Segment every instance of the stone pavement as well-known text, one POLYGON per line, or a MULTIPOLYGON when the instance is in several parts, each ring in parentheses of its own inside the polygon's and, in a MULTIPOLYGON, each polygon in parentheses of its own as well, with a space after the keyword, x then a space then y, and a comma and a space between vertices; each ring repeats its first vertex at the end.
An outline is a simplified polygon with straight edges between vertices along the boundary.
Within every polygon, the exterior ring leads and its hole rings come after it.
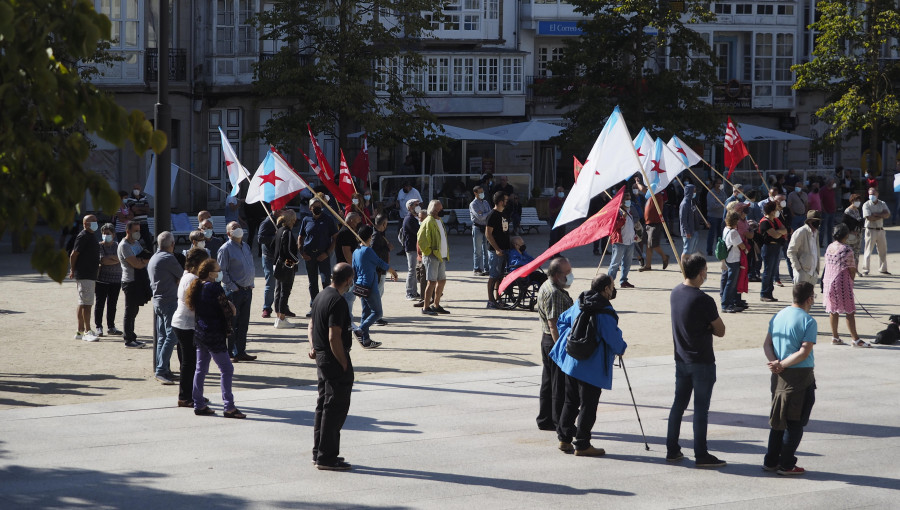
MULTIPOLYGON (((804 477, 786 479, 760 470, 767 437, 768 377, 761 348, 720 352, 709 427, 710 450, 730 463, 725 469, 696 470, 691 459, 673 466, 664 462, 666 417, 673 393, 674 364, 670 356, 625 359, 651 450, 646 452, 622 370, 616 368, 613 390, 603 393, 593 443, 608 450, 605 458, 579 458, 557 451, 555 434, 536 429, 538 366, 364 381, 356 385, 341 452, 355 468, 345 473, 316 471, 310 464, 315 387, 309 386, 237 391, 236 403, 249 416, 245 421, 222 419, 220 397, 210 388, 207 394, 220 415, 197 418, 190 410, 173 407, 172 397, 5 410, 0 415, 0 508, 325 508, 401 509, 412 508, 720 508, 896 508, 900 499, 900 430, 897 407, 900 373, 896 369, 900 348, 857 349, 823 343, 816 347, 817 402, 800 450, 800 465, 810 470, 804 477)), ((691 453, 690 409, 682 429, 682 448, 691 453)))

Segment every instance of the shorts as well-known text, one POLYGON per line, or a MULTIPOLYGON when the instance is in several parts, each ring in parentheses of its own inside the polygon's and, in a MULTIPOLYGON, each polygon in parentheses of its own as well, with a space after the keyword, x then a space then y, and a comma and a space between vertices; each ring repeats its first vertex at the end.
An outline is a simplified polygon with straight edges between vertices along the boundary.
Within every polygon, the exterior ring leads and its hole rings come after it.
POLYGON ((492 248, 489 253, 489 278, 492 279, 497 280, 502 278, 506 271, 506 251, 504 251, 503 255, 498 255, 492 248))
POLYGON ((434 255, 430 255, 422 258, 425 267, 426 277, 426 281, 439 281, 446 280, 446 261, 434 255))
POLYGON ((82 306, 90 306, 94 304, 96 282, 95 280, 81 279, 76 280, 76 285, 78 297, 78 304, 82 306))
POLYGON ((663 228, 662 223, 656 223, 647 225, 648 238, 648 247, 653 248, 661 246, 661 239, 663 228))

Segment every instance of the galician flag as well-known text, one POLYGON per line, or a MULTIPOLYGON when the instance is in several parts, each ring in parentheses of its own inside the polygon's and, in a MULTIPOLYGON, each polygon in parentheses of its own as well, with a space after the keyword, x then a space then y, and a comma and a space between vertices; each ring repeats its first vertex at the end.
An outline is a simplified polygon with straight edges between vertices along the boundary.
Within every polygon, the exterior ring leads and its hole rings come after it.
MULTIPOLYGON (((654 155, 650 162, 650 171, 648 175, 650 182, 650 190, 655 194, 664 189, 680 175, 687 167, 681 157, 669 148, 669 146, 663 143, 661 139, 657 139, 654 148, 654 155)), ((646 197, 649 198, 651 192, 647 192, 646 197)))
POLYGON ((245 201, 251 203, 262 201, 270 203, 273 210, 281 209, 297 194, 303 189, 309 187, 293 170, 288 163, 279 156, 272 147, 250 181, 245 201))
POLYGON ((634 148, 632 140, 620 110, 616 107, 606 122, 579 174, 579 178, 574 184, 557 217, 553 229, 560 226, 585 217, 588 211, 591 198, 641 170, 641 163, 634 148))
POLYGON ((227 138, 220 125, 218 129, 220 133, 225 164, 228 177, 232 187, 231 196, 236 196, 239 191, 239 184, 242 180, 249 179, 249 171, 240 163, 234 150, 227 138))
POLYGON ((633 141, 638 157, 641 162, 645 172, 648 172, 652 168, 651 161, 654 151, 655 141, 645 128, 642 129, 633 141))
POLYGON ((691 167, 701 162, 702 158, 686 144, 676 136, 673 136, 668 143, 668 147, 680 157, 682 161, 687 167, 691 167))

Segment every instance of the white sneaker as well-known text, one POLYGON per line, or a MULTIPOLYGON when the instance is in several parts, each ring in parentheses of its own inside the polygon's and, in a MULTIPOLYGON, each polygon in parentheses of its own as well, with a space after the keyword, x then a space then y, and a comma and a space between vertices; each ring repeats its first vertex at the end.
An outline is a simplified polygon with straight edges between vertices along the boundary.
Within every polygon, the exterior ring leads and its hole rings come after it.
POLYGON ((83 333, 79 331, 74 335, 74 339, 77 340, 81 340, 83 337, 83 333))
POLYGON ((96 329, 96 336, 101 337, 105 336, 104 335, 104 332, 102 326, 96 329))
POLYGON ((91 331, 88 331, 83 334, 82 339, 83 341, 90 342, 97 342, 99 341, 99 337, 91 331))
POLYGON ((294 328, 298 325, 290 322, 287 318, 283 319, 276 319, 274 327, 277 329, 287 329, 294 328))

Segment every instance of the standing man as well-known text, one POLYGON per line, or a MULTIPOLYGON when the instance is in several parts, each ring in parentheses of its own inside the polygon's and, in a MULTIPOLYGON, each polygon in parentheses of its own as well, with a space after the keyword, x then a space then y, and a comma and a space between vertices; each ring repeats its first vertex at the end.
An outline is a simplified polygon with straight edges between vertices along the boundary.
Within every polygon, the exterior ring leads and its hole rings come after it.
POLYGON ((657 202, 661 209, 666 201, 666 191, 661 191, 655 195, 656 201, 648 199, 645 206, 644 216, 646 221, 647 231, 647 248, 645 260, 645 265, 639 269, 640 272, 647 271, 652 269, 651 265, 654 251, 659 254, 663 261, 663 269, 666 269, 669 263, 669 256, 663 252, 661 245, 661 240, 664 228, 662 217, 656 207, 657 202))
POLYGON ((681 234, 683 241, 683 246, 681 258, 684 262, 689 256, 697 251, 699 245, 698 226, 698 212, 693 200, 695 199, 696 193, 694 185, 686 182, 684 190, 684 196, 679 207, 679 219, 681 234))
POLYGON ((117 253, 122 270, 122 291, 125 297, 124 328, 123 336, 126 348, 143 348, 145 343, 137 340, 135 332, 135 321, 140 307, 148 301, 150 297, 146 291, 149 285, 137 277, 146 268, 148 260, 137 256, 143 252, 143 247, 140 243, 141 233, 141 226, 137 221, 131 220, 126 226, 126 235, 118 245, 117 253))
POLYGON ((819 246, 819 229, 821 221, 821 213, 816 210, 809 210, 806 215, 807 219, 803 226, 795 230, 790 239, 787 250, 787 254, 794 270, 794 284, 805 281, 814 284, 818 281, 820 265, 819 246))
POLYGON ((683 264, 685 276, 683 283, 674 288, 670 295, 671 318, 675 361, 675 397, 668 417, 667 446, 666 461, 677 462, 684 458, 679 443, 680 430, 683 415, 693 395, 694 399, 694 413, 693 422, 695 465, 699 467, 722 467, 727 464, 709 453, 707 447, 707 432, 708 414, 713 387, 716 380, 716 368, 713 347, 713 336, 724 337, 725 326, 717 310, 715 300, 700 289, 707 278, 707 263, 705 258, 698 254, 691 254, 683 264))
POLYGON ((422 221, 417 234, 417 242, 422 255, 427 280, 423 303, 422 314, 433 316, 450 313, 439 304, 446 282, 446 263, 449 259, 449 246, 445 229, 439 215, 442 209, 442 203, 436 199, 430 201, 427 210, 428 216, 422 221))
POLYGON ((473 274, 476 276, 483 276, 489 274, 486 270, 489 268, 489 247, 485 235, 485 231, 487 218, 491 211, 491 206, 485 198, 484 189, 481 185, 473 187, 474 199, 469 206, 470 219, 473 222, 472 231, 474 250, 473 257, 473 274))
POLYGON ((789 193, 787 197, 787 208, 790 210, 791 220, 790 226, 792 231, 801 228, 806 218, 806 214, 808 210, 808 194, 804 191, 802 182, 796 182, 793 188, 789 193))
POLYGON ((727 214, 727 208, 728 204, 734 201, 744 202, 743 185, 739 183, 735 183, 733 186, 733 194, 726 199, 724 203, 722 215, 723 223, 725 217, 727 214))
POLYGON ((565 399, 565 375, 550 357, 550 352, 559 338, 557 323, 558 318, 573 305, 573 301, 567 291, 573 280, 570 262, 564 257, 557 257, 550 261, 547 280, 539 287, 536 309, 539 315, 542 335, 541 340, 541 356, 543 367, 539 396, 539 414, 536 419, 539 430, 557 430, 559 419, 565 399))
POLYGON ((596 414, 602 389, 612 389, 612 367, 616 355, 623 356, 627 346, 618 327, 618 317, 610 302, 617 296, 614 281, 607 275, 600 275, 591 282, 591 288, 580 295, 577 303, 562 314, 557 322, 560 341, 556 342, 550 354, 551 358, 565 375, 565 400, 557 430, 560 450, 566 453, 574 452, 575 456, 605 456, 605 450, 591 446, 591 430, 596 420, 596 414), (588 359, 580 360, 568 355, 567 346, 570 331, 579 313, 593 315, 594 331, 598 345, 588 359))
MULTIPOLYGON (((411 179, 403 182, 401 190, 398 192, 397 201, 400 217, 400 229, 402 229, 403 222, 409 213, 408 209, 403 209, 403 204, 407 204, 410 199, 415 199, 422 204, 423 199, 419 191, 413 187, 411 179)), ((403 255, 403 253, 398 253, 398 255, 403 255)))
POLYGON ((235 314, 232 320, 232 330, 228 337, 228 350, 233 362, 248 361, 254 361, 257 357, 246 353, 246 345, 255 275, 252 255, 249 246, 243 242, 244 232, 237 221, 232 221, 225 227, 229 240, 218 250, 217 259, 222 275, 222 282, 227 298, 235 306, 235 314))
MULTIPOLYGON (((335 248, 335 257, 337 263, 345 263, 352 264, 353 253, 359 245, 359 242, 356 235, 356 231, 362 221, 362 217, 359 213, 351 212, 346 215, 345 220, 346 225, 342 227, 337 234, 335 248)), ((347 300, 349 312, 351 320, 351 327, 358 337, 362 340, 361 331, 353 324, 352 315, 352 310, 356 297, 353 291, 354 283, 351 282, 350 291, 344 294, 344 298, 347 300)))
POLYGON ((214 235, 214 229, 213 224, 210 218, 208 216, 199 222, 199 228, 203 233, 206 240, 206 244, 205 246, 211 255, 217 254, 219 249, 223 245, 223 241, 218 237, 214 235))
POLYGON ((488 303, 487 308, 494 309, 499 308, 497 301, 499 297, 496 293, 498 286, 506 271, 506 261, 509 244, 508 221, 503 214, 508 198, 505 192, 499 191, 493 195, 494 207, 487 217, 485 232, 485 236, 491 247, 489 255, 488 303))
POLYGON ((763 470, 776 472, 780 475, 802 475, 806 470, 796 465, 797 459, 795 454, 803 435, 803 428, 807 425, 815 399, 815 385, 813 348, 816 342, 817 328, 816 320, 808 314, 816 298, 814 284, 799 281, 793 288, 793 304, 776 314, 769 323, 768 333, 764 343, 764 351, 768 361, 768 367, 771 373, 772 408, 770 414, 770 432, 767 451, 764 459, 763 470))
POLYGON ((717 238, 721 236, 724 224, 724 203, 727 198, 724 189, 724 185, 722 179, 717 177, 714 181, 711 192, 707 194, 706 203, 707 211, 707 215, 710 225, 706 243, 706 251, 708 256, 712 256, 714 244, 717 238))
POLYGON ((349 410, 354 374, 349 354, 352 344, 349 309, 343 295, 349 291, 354 276, 352 267, 345 262, 334 265, 332 283, 313 299, 311 316, 308 327, 308 337, 310 341, 309 358, 316 361, 318 381, 318 394, 314 422, 314 442, 312 459, 317 469, 343 471, 351 469, 351 465, 340 456, 340 434, 349 410))
POLYGON ((98 335, 90 329, 91 310, 95 295, 96 281, 100 267, 99 243, 94 234, 99 228, 96 216, 87 214, 83 219, 83 230, 76 236, 73 249, 69 257, 70 267, 68 278, 75 279, 78 297, 78 306, 76 310, 78 328, 74 339, 95 342, 99 340, 98 335))
POLYGON ((639 240, 635 230, 635 220, 632 210, 632 194, 625 190, 616 222, 610 236, 609 242, 612 243, 612 252, 610 266, 607 273, 613 280, 621 269, 620 288, 634 288, 634 285, 628 282, 628 276, 632 262, 635 242, 639 240))
POLYGON ((310 307, 319 291, 319 278, 323 289, 331 283, 331 254, 334 250, 338 231, 331 217, 323 213, 324 206, 316 197, 309 201, 311 215, 303 219, 298 237, 299 254, 304 261, 308 278, 308 288, 310 296, 310 307))
POLYGON ((151 211, 147 195, 142 192, 141 184, 135 183, 132 190, 132 194, 126 202, 132 215, 132 221, 138 222, 140 226, 141 237, 145 243, 152 243, 152 235, 149 230, 147 219, 151 211))
POLYGON ((886 236, 883 225, 885 219, 890 218, 890 212, 886 203, 879 200, 879 191, 871 186, 868 191, 869 200, 864 203, 862 210, 865 221, 865 240, 864 255, 860 264, 863 275, 868 275, 870 258, 873 250, 877 248, 880 264, 880 274, 890 275, 887 269, 886 257, 887 253, 886 236))
POLYGON ((172 324, 173 318, 178 305, 177 290, 184 270, 173 254, 175 243, 174 237, 170 232, 166 231, 159 234, 157 238, 157 251, 151 258, 147 266, 153 295, 152 300, 154 313, 156 320, 156 361, 155 378, 164 385, 174 385, 174 375, 170 369, 170 358, 177 344, 177 340, 172 324))
POLYGON ((421 210, 420 202, 415 199, 410 199, 405 204, 407 214, 403 220, 400 232, 399 239, 406 258, 408 269, 406 281, 406 299, 409 301, 417 301, 423 298, 417 291, 416 269, 417 263, 417 234, 419 230, 419 222, 418 217, 421 210))
MULTIPOLYGON (((264 298, 262 310, 262 318, 270 318, 274 299, 275 286, 274 267, 277 255, 274 251, 276 232, 275 224, 270 220, 266 219, 260 223, 257 233, 258 244, 261 249, 261 262, 265 281, 264 294, 264 298)), ((273 211, 273 217, 278 218, 280 211, 273 211)), ((294 314, 284 314, 290 317, 294 314)))

